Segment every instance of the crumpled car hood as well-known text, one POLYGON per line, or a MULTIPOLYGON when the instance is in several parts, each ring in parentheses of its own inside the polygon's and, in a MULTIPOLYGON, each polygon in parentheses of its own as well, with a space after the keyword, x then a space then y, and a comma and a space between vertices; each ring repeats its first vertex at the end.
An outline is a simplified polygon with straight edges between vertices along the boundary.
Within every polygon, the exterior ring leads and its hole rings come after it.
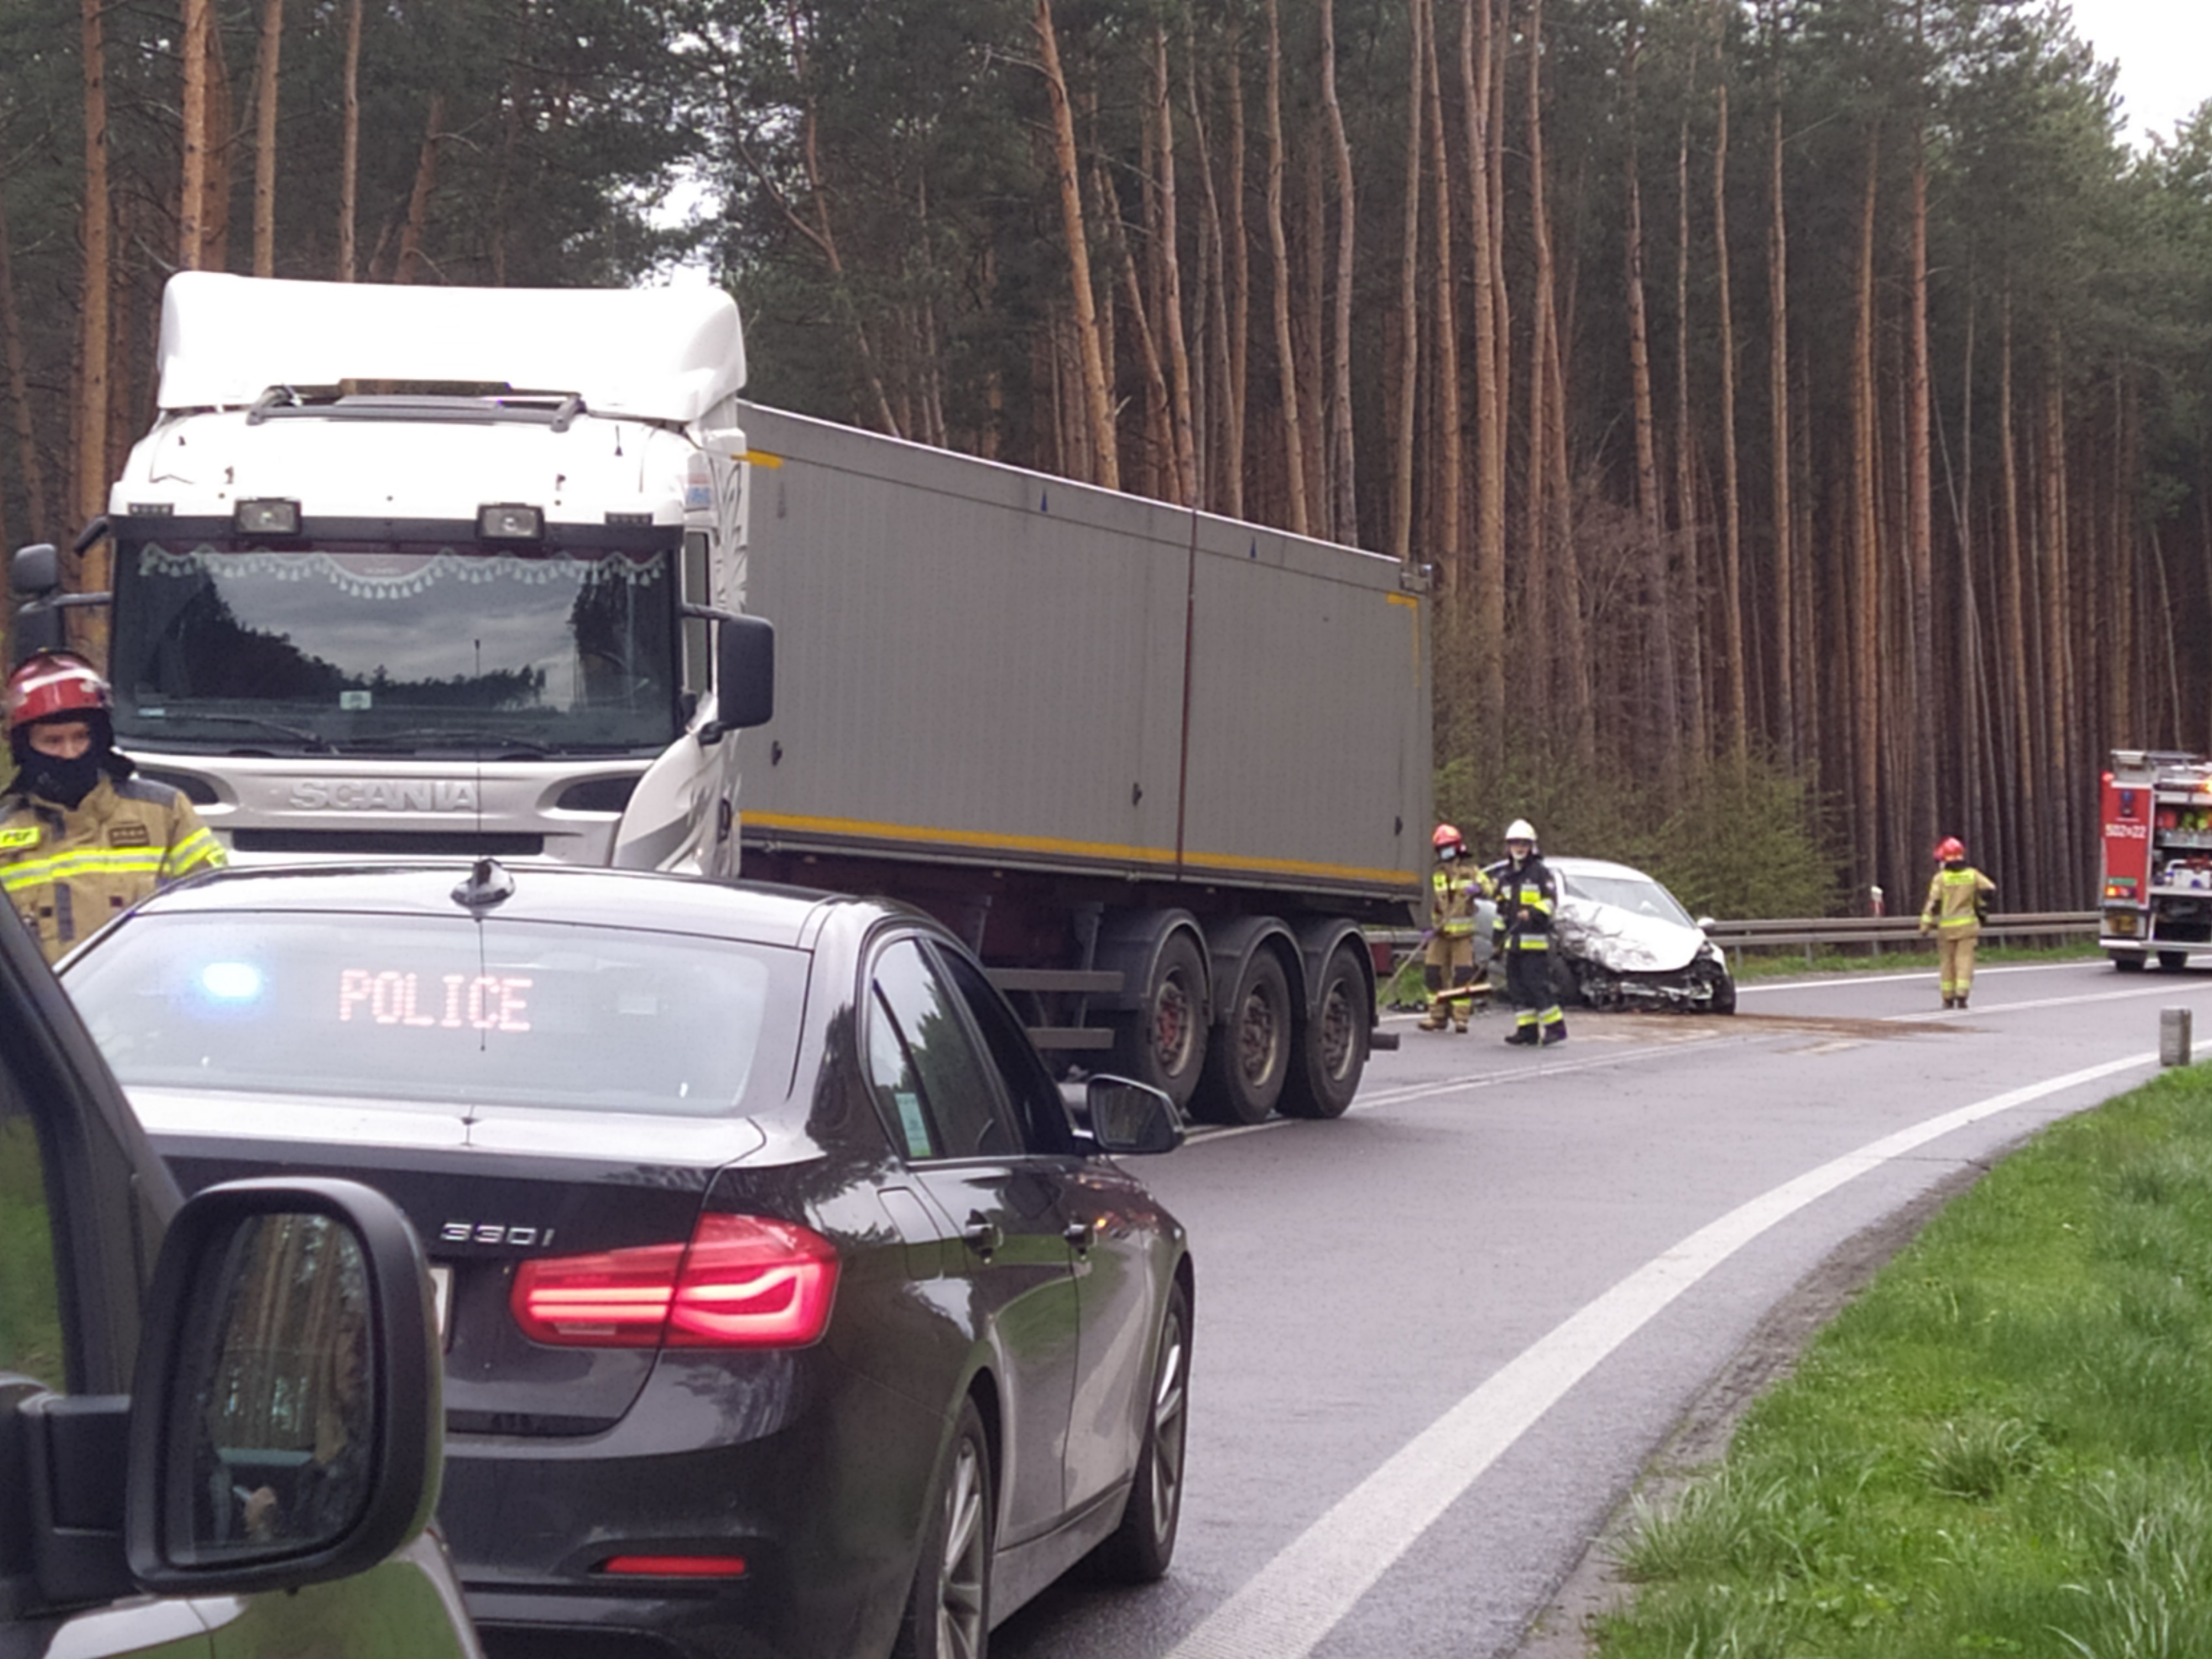
POLYGON ((1707 942, 1704 933, 1659 918, 1588 900, 1563 896, 1555 914, 1554 931, 1564 949, 1616 974, 1662 973, 1683 969, 1697 958, 1707 942))

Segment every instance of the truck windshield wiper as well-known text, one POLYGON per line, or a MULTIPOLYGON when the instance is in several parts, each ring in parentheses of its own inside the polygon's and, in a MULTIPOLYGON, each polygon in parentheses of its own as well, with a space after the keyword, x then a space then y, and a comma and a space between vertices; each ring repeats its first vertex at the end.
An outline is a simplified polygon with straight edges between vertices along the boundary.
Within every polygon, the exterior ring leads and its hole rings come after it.
POLYGON ((329 738, 318 732, 261 716, 198 712, 194 711, 179 715, 179 720, 217 724, 243 726, 281 735, 301 744, 312 751, 334 754, 338 750, 329 738))
POLYGON ((498 732, 426 726, 362 735, 347 738, 342 746, 348 750, 389 748, 414 750, 422 747, 449 748, 460 750, 494 749, 520 750, 541 757, 553 754, 555 750, 534 739, 498 732))

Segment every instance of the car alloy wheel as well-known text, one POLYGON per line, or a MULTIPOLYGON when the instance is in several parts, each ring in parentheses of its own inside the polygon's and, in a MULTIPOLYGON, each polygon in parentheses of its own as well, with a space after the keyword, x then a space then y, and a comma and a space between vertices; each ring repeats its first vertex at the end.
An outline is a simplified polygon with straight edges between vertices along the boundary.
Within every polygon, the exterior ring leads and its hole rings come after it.
POLYGON ((1124 1583, 1149 1583, 1167 1572, 1176 1546, 1183 1489, 1188 1436, 1188 1394, 1190 1358, 1190 1306, 1188 1291, 1179 1281, 1172 1286, 1162 1321, 1147 1418, 1127 1504, 1119 1527, 1099 1547, 1093 1562, 1099 1577, 1124 1583))
POLYGON ((978 1410, 972 1399, 963 1401, 945 1467, 927 1512, 928 1522, 895 1659, 986 1659, 990 1627, 989 1580, 994 1529, 994 1504, 989 1447, 978 1410))

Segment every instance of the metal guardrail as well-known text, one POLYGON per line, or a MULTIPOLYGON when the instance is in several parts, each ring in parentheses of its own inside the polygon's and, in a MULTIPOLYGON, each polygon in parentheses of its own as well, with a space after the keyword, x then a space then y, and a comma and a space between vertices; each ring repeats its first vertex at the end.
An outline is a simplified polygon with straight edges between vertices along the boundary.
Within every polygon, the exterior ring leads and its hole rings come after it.
MULTIPOLYGON (((1917 915, 1899 916, 1811 919, 1772 919, 1716 922, 1707 930, 1709 936, 1725 948, 1765 950, 1802 946, 1809 963, 1818 945, 1858 945, 1878 956, 1883 949, 1928 949, 1933 941, 1922 938, 1917 915)), ((2095 938, 2100 921, 2096 911, 1994 915, 1984 922, 1979 934, 1983 940, 2095 938)))
MULTIPOLYGON (((1920 935, 1917 914, 1877 917, 1771 919, 1712 922, 1707 935, 1727 949, 1765 951, 1803 947, 1808 963, 1820 945, 1861 946, 1877 957, 1885 949, 1925 950, 1933 945, 1920 935)), ((2100 921, 2096 911, 1994 915, 1984 922, 1979 937, 1984 940, 2095 938, 2100 921)), ((1425 936, 1416 929, 1370 932, 1369 938, 1401 953, 1418 947, 1425 936)))

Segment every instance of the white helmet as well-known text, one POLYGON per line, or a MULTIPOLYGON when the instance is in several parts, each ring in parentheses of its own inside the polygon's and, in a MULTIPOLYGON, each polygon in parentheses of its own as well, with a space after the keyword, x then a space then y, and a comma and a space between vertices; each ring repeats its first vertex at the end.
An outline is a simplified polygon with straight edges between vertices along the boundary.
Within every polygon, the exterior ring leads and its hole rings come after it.
POLYGON ((1504 838, 1506 842, 1524 842, 1533 844, 1538 839, 1532 825, 1524 818, 1516 818, 1507 828, 1504 838))

